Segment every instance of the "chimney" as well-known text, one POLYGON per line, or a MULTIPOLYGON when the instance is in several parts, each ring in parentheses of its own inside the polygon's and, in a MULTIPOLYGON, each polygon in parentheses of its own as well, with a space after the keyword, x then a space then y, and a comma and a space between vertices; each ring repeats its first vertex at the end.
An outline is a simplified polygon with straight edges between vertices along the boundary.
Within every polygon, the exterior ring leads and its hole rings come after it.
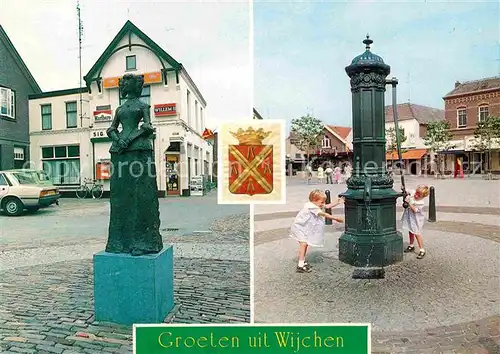
POLYGON ((456 88, 462 84, 458 81, 456 81, 455 84, 455 88, 456 88))

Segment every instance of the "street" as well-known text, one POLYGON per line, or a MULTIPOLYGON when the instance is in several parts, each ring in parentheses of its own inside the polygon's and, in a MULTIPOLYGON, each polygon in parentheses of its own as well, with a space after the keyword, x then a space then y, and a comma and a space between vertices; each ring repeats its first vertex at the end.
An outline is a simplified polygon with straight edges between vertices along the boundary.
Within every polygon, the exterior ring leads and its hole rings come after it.
MULTIPOLYGON (((338 240, 345 226, 341 224, 326 227, 325 248, 313 248, 307 259, 313 267, 313 273, 297 274, 295 270, 297 259, 297 243, 288 237, 288 229, 297 213, 307 200, 308 194, 312 189, 330 189, 333 199, 346 189, 346 185, 307 184, 304 180, 294 176, 287 184, 287 205, 263 205, 255 207, 255 288, 255 321, 265 323, 296 322, 313 323, 372 323, 372 353, 496 353, 500 344, 500 284, 499 280, 500 262, 500 181, 489 181, 474 179, 456 180, 452 179, 440 180, 416 177, 407 177, 407 186, 413 188, 422 183, 435 186, 437 206, 437 223, 426 223, 423 234, 427 256, 422 260, 416 260, 416 254, 405 254, 403 261, 385 269, 385 279, 375 280, 352 279, 353 267, 338 261, 338 240)), ((335 208, 333 212, 343 215, 343 206, 335 208)), ((408 243, 408 233, 403 233, 405 248, 408 243)), ((402 208, 398 208, 397 219, 401 218, 402 208)), ((395 190, 400 189, 399 183, 395 183, 395 190)))
MULTIPOLYGON (((132 351, 131 327, 96 322, 93 317, 93 297, 92 256, 105 248, 109 218, 109 200, 82 200, 65 198, 60 200, 60 205, 19 217, 0 216, 0 271, 1 283, 0 298, 0 351, 31 353, 128 353, 132 351)), ((204 197, 160 199, 161 230, 165 244, 174 244, 174 291, 175 307, 164 321, 168 323, 221 323, 250 321, 249 226, 249 207, 244 205, 218 206, 215 191, 204 197)))

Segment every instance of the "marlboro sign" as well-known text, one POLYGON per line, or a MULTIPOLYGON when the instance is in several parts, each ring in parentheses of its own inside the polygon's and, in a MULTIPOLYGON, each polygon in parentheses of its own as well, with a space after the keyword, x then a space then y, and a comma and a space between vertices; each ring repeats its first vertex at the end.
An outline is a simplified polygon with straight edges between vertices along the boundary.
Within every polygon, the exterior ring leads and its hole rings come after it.
POLYGON ((168 104, 159 104, 154 106, 154 114, 156 117, 167 116, 172 116, 177 114, 176 109, 176 104, 174 103, 170 103, 168 104))
POLYGON ((112 119, 112 110, 97 110, 99 111, 94 111, 93 115, 94 117, 94 121, 97 122, 104 122, 111 121, 112 119))

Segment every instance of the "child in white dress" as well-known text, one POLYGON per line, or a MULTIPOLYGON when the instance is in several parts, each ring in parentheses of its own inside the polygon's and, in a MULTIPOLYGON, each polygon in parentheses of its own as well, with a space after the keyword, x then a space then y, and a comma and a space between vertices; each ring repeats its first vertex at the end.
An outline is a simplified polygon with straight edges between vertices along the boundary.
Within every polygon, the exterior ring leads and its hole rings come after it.
POLYGON ((310 272, 312 267, 306 262, 305 257, 309 246, 318 247, 322 247, 324 243, 324 232, 325 218, 341 222, 345 221, 340 217, 331 215, 325 212, 322 208, 331 208, 343 203, 344 199, 340 198, 337 203, 325 205, 326 197, 325 193, 319 190, 313 190, 309 196, 309 202, 305 204, 301 211, 299 212, 291 226, 290 232, 290 236, 299 242, 298 263, 296 271, 300 273, 310 272))
POLYGON ((410 245, 403 251, 406 253, 415 251, 414 240, 416 237, 419 248, 419 252, 416 259, 421 259, 425 257, 425 252, 422 235, 425 218, 424 211, 424 200, 429 194, 429 187, 425 185, 419 185, 415 191, 410 191, 405 200, 408 204, 408 207, 404 211, 402 219, 403 227, 409 231, 409 237, 410 245))

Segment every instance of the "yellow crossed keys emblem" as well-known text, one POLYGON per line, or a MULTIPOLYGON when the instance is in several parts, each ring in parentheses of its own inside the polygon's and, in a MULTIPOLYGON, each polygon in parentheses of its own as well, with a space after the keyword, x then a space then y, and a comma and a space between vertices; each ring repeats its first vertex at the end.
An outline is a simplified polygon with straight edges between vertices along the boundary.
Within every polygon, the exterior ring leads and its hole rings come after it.
POLYGON ((273 190, 273 176, 272 169, 273 149, 273 145, 262 145, 262 140, 268 136, 271 132, 264 132, 262 128, 255 130, 251 127, 246 130, 239 129, 237 133, 230 133, 239 140, 240 145, 229 145, 229 152, 230 171, 229 182, 229 191, 234 194, 246 194, 250 195, 259 194, 270 194, 273 190))

